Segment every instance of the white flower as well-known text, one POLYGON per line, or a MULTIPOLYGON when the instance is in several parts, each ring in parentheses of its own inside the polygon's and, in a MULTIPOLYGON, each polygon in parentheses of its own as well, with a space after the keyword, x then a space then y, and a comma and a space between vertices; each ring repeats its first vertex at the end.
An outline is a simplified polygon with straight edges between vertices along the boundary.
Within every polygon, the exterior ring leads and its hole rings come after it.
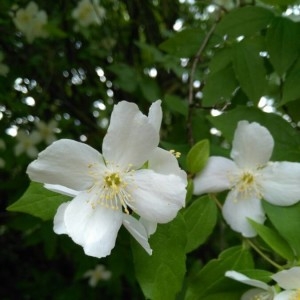
POLYGON ((88 27, 89 25, 96 24, 100 25, 105 15, 105 11, 103 7, 100 6, 97 0, 81 0, 78 4, 76 8, 73 10, 72 15, 73 18, 76 19, 80 26, 84 27, 88 27))
POLYGON ((51 120, 48 124, 42 121, 37 121, 35 124, 38 130, 38 134, 40 135, 41 140, 44 140, 48 145, 55 141, 56 139, 56 137, 54 133, 56 128, 57 128, 57 123, 55 120, 51 120))
POLYGON ((36 144, 37 144, 41 141, 40 136, 36 131, 33 132, 29 134, 29 133, 23 130, 19 130, 17 134, 16 138, 18 142, 15 147, 15 154, 18 156, 22 154, 22 153, 26 153, 28 157, 32 158, 36 158, 38 154, 38 149, 36 148, 36 144))
POLYGON ((13 21, 16 27, 24 34, 28 42, 32 43, 35 38, 42 37, 46 37, 47 33, 44 28, 47 23, 47 15, 45 11, 39 10, 37 4, 34 2, 30 2, 25 9, 20 9, 15 13, 17 14, 13 17, 13 21))
POLYGON ((88 278, 89 278, 89 285, 92 287, 96 287, 99 281, 103 280, 106 281, 110 279, 112 274, 111 271, 107 270, 104 265, 100 264, 99 264, 97 265, 96 265, 95 269, 89 270, 88 271, 84 273, 83 277, 88 278))
POLYGON ((230 189, 226 199, 222 210, 224 218, 234 231, 240 232, 246 237, 254 237, 256 233, 246 218, 249 218, 261 224, 265 221, 265 216, 261 202, 262 198, 275 205, 286 206, 296 203, 300 198, 300 164, 291 162, 269 162, 273 150, 274 142, 272 136, 266 128, 256 123, 250 123, 246 121, 240 121, 235 132, 231 154, 232 160, 218 156, 209 158, 207 165, 203 171, 194 178, 194 194, 198 195, 209 192, 213 193, 225 190, 230 189))
POLYGON ((300 267, 293 267, 288 270, 284 270, 277 273, 271 276, 278 284, 281 288, 285 289, 286 290, 281 292, 273 299, 276 300, 293 300, 300 299, 300 267))
POLYGON ((275 289, 264 282, 258 280, 252 279, 246 276, 245 275, 235 271, 226 271, 225 276, 235 280, 254 287, 256 288, 251 289, 242 295, 241 300, 273 300, 276 293, 275 289))
POLYGON ((108 131, 103 141, 102 150, 103 155, 88 145, 74 141, 65 139, 57 141, 40 153, 38 159, 30 164, 27 171, 31 180, 45 183, 47 188, 65 194, 74 196, 73 200, 63 204, 59 207, 54 220, 54 231, 59 234, 68 234, 74 242, 82 246, 86 254, 100 258, 109 255, 114 246, 119 228, 123 224, 126 228, 150 255, 152 251, 148 243, 148 237, 155 229, 157 223, 165 223, 171 221, 176 215, 179 209, 184 206, 186 191, 186 174, 179 168, 177 160, 171 153, 157 147, 159 140, 159 130, 161 119, 160 101, 155 102, 150 109, 148 117, 142 114, 135 104, 123 101, 114 106, 108 131), (139 220, 130 214, 131 210, 143 219, 139 220), (143 168, 146 162, 147 168, 143 168))

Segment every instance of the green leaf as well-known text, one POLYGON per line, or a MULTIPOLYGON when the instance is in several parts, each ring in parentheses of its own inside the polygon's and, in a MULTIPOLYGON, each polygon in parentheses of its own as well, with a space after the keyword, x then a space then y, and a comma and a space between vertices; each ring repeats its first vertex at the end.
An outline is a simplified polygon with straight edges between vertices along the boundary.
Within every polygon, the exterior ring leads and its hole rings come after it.
POLYGON ((266 37, 266 43, 267 51, 270 56, 270 60, 275 69, 279 75, 283 75, 293 63, 299 55, 300 45, 299 41, 300 27, 299 23, 296 23, 286 18, 280 17, 276 17, 273 21, 268 29, 266 37))
POLYGON ((264 94, 265 88, 267 86, 266 73, 263 58, 259 55, 261 48, 260 42, 259 38, 254 40, 244 40, 241 42, 236 44, 233 50, 233 66, 235 71, 236 77, 238 80, 242 89, 250 100, 255 104, 257 104, 259 100, 264 94))
POLYGON ((255 230, 258 234, 271 249, 278 254, 289 261, 294 261, 294 255, 293 251, 285 239, 281 236, 275 231, 271 229, 266 226, 249 219, 249 221, 255 230))
POLYGON ((185 116, 185 118, 188 114, 188 106, 186 101, 184 101, 179 97, 174 95, 168 94, 166 94, 164 98, 164 102, 168 107, 170 110, 171 111, 178 113, 185 116))
POLYGON ((263 0, 261 1, 268 4, 275 5, 283 6, 285 7, 287 5, 293 4, 298 2, 298 0, 263 0))
POLYGON ((238 272, 240 272, 241 273, 249 277, 249 278, 258 280, 267 283, 271 281, 271 275, 273 275, 273 273, 268 271, 257 269, 244 269, 238 272))
POLYGON ((217 208, 214 202, 208 196, 204 196, 195 200, 188 208, 184 210, 184 216, 186 224, 187 232, 187 242, 186 251, 189 252, 193 251, 205 242, 212 232, 216 224, 217 218, 217 208))
POLYGON ((300 99, 300 88, 299 90, 300 82, 300 60, 299 58, 293 67, 287 74, 286 78, 284 82, 282 96, 282 100, 279 105, 283 105, 287 103, 295 100, 300 99))
POLYGON ((232 287, 238 288, 242 284, 236 283, 230 279, 225 277, 225 272, 231 270, 236 270, 249 269, 253 268, 253 262, 252 257, 249 251, 245 249, 240 246, 238 246, 227 249, 221 253, 218 259, 214 259, 209 262, 201 269, 188 280, 188 284, 187 289, 185 300, 190 300, 207 299, 206 297, 212 296, 212 295, 224 292, 230 292, 236 289, 232 287))
POLYGON ((268 9, 256 6, 247 6, 249 7, 244 7, 233 10, 224 16, 217 26, 215 31, 217 34, 229 36, 227 37, 231 38, 235 38, 241 36, 248 36, 253 35, 265 28, 269 25, 273 18, 273 13, 268 9))
POLYGON ((273 151, 272 160, 277 161, 284 160, 299 161, 300 151, 300 137, 298 132, 286 121, 279 115, 270 113, 265 113, 259 109, 252 107, 246 107, 242 106, 216 117, 209 116, 208 118, 213 125, 215 127, 221 131, 227 141, 232 142, 233 137, 238 121, 243 120, 247 120, 251 122, 255 121, 266 127, 270 132, 276 142, 273 151))
POLYGON ((300 202, 294 205, 290 206, 276 206, 269 203, 263 200, 263 206, 266 213, 273 225, 289 244, 294 251, 298 259, 300 258, 300 238, 299 240, 300 232, 300 202))
POLYGON ((187 169, 190 173, 195 174, 199 172, 204 168, 209 157, 209 151, 210 153, 209 146, 209 140, 205 139, 196 143, 190 150, 187 155, 187 169))
POLYGON ((27 213, 40 218, 44 220, 48 220, 53 218, 60 204, 70 200, 70 197, 62 195, 52 192, 44 188, 42 184, 38 183, 32 182, 28 188, 19 200, 7 207, 8 211, 16 212, 20 212, 27 213))
POLYGON ((151 236, 149 241, 152 249, 153 249, 153 254, 149 256, 136 241, 132 239, 132 247, 135 271, 137 279, 146 298, 156 300, 171 300, 175 299, 176 294, 180 291, 185 272, 185 262, 186 258, 185 254, 186 242, 186 229, 184 219, 180 213, 171 223, 159 225, 155 234, 151 236))
POLYGON ((233 70, 231 65, 229 65, 223 69, 208 75, 205 85, 203 89, 203 103, 202 101, 203 106, 211 106, 228 101, 232 98, 233 93, 237 87, 238 83, 235 77, 235 74, 233 70))
MULTIPOLYGON (((170 38, 159 45, 159 48, 173 55, 181 58, 186 57, 191 57, 195 55, 200 47, 205 37, 206 33, 203 29, 199 28, 188 28, 176 33, 170 38)), ((212 36, 209 42, 211 44, 216 44, 221 42, 221 38, 217 36, 212 36)))

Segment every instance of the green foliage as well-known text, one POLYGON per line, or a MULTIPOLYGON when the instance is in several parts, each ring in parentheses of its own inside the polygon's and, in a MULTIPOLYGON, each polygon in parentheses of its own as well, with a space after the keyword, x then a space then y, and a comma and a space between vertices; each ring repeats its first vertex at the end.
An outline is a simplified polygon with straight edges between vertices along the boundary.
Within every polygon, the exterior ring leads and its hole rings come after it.
POLYGON ((227 289, 230 284, 231 280, 224 277, 225 272, 229 270, 240 270, 253 268, 253 263, 252 258, 248 250, 238 246, 227 249, 221 253, 218 259, 211 260, 210 262, 201 269, 196 272, 189 278, 188 283, 187 291, 185 299, 187 300, 200 299, 207 299, 206 297, 226 296, 226 292, 230 294, 226 297, 232 296, 236 296, 231 299, 240 299, 238 294, 232 293, 231 289, 227 289))
POLYGON ((185 223, 183 217, 179 214, 176 219, 169 223, 168 224, 160 225, 155 234, 150 239, 150 244, 153 250, 153 254, 150 256, 134 241, 132 241, 132 247, 136 273, 137 278, 146 298, 157 300, 170 300, 175 298, 176 294, 180 291, 184 275, 186 271, 185 262, 185 250, 186 246, 185 227, 185 223))
POLYGON ((204 243, 210 235, 216 224, 217 220, 217 208, 214 202, 207 196, 204 196, 197 199, 184 211, 184 215, 187 231, 187 240, 186 251, 190 252, 196 249, 204 243))
POLYGON ((205 166, 209 156, 209 141, 205 139, 198 142, 192 147, 187 155, 187 167, 188 171, 192 174, 195 174, 201 171, 205 166))
POLYGON ((58 194, 50 191, 44 188, 42 184, 32 182, 26 191, 20 199, 9 206, 7 208, 8 211, 16 212, 20 212, 27 213, 40 218, 44 220, 49 220, 53 218, 59 205, 65 202, 70 200, 70 197, 58 194))

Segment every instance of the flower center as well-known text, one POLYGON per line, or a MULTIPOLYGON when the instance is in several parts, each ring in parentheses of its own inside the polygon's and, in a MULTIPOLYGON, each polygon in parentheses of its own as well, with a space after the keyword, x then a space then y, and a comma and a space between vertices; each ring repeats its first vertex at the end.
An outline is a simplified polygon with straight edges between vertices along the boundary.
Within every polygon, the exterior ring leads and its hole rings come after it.
POLYGON ((273 297, 270 293, 266 292, 262 292, 262 293, 257 294, 252 297, 251 296, 251 300, 272 300, 273 298, 273 297))
POLYGON ((300 300, 300 290, 296 290, 298 291, 294 291, 296 292, 291 295, 291 300, 300 300))
POLYGON ((135 171, 130 168, 133 166, 129 165, 125 170, 120 170, 119 167, 112 164, 108 164, 108 170, 103 174, 99 174, 99 172, 92 170, 95 165, 90 163, 89 168, 91 169, 90 173, 95 181, 93 187, 88 191, 90 192, 94 191, 97 197, 95 201, 89 201, 93 208, 95 208, 97 204, 116 210, 122 208, 126 214, 129 214, 129 210, 128 207, 132 205, 133 200, 130 191, 134 186, 134 179, 133 175, 135 171))
POLYGON ((241 173, 234 176, 233 175, 230 181, 231 181, 233 188, 235 188, 238 193, 238 197, 239 199, 243 199, 251 197, 262 198, 261 189, 260 185, 257 181, 257 176, 258 178, 259 174, 256 174, 252 171, 250 171, 246 170, 241 173))

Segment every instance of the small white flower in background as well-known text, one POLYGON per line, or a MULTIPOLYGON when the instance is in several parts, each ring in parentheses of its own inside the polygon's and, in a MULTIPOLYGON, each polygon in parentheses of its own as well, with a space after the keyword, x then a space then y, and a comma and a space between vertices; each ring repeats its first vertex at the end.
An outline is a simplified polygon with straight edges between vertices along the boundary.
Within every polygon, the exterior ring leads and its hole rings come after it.
POLYGON ((14 150, 16 155, 18 156, 24 153, 29 157, 32 158, 36 158, 38 154, 38 150, 36 146, 41 140, 40 135, 35 131, 31 133, 27 133, 29 132, 23 130, 19 130, 16 136, 16 138, 18 142, 15 147, 14 150))
POLYGON ((42 121, 36 121, 35 124, 38 130, 39 131, 37 131, 40 136, 40 139, 45 141, 48 145, 57 140, 55 135, 55 131, 57 128, 57 123, 55 120, 51 120, 48 124, 42 121))
POLYGON ((9 67, 3 63, 4 56, 2 52, 0 52, 0 76, 5 76, 7 75, 9 71, 9 67))
POLYGON ((300 267, 293 267, 289 269, 281 271, 271 276, 273 280, 275 280, 281 288, 285 289, 286 290, 281 292, 273 299, 276 300, 293 300, 300 299, 300 267))
POLYGON ((47 13, 43 10, 39 10, 37 4, 34 2, 29 2, 25 9, 18 9, 14 17, 13 16, 13 21, 18 30, 20 30, 25 36, 28 42, 32 43, 34 39, 40 37, 44 38, 47 37, 47 33, 44 27, 47 23, 47 13))
POLYGON ((231 154, 230 155, 233 160, 222 157, 214 156, 210 157, 204 170, 194 178, 194 194, 199 195, 205 193, 214 193, 226 190, 230 190, 226 198, 222 211, 224 219, 230 226, 234 230, 241 233, 246 237, 252 237, 257 234, 248 221, 248 218, 253 220, 261 224, 265 222, 265 214, 262 207, 261 198, 275 205, 284 206, 288 206, 294 204, 300 200, 300 164, 292 162, 269 162, 275 144, 269 131, 264 127, 254 122, 240 121, 235 132, 231 154))
POLYGON ((93 24, 100 25, 105 16, 105 12, 104 8, 100 6, 97 0, 81 0, 78 4, 76 8, 72 11, 72 17, 77 21, 79 25, 83 27, 87 27, 93 24))
POLYGON ((234 271, 226 271, 225 276, 235 280, 254 287, 242 295, 241 300, 271 300, 275 299, 276 292, 275 288, 270 286, 264 282, 250 278, 241 273, 234 271))
POLYGON ((103 141, 102 150, 103 155, 88 145, 76 141, 64 139, 56 141, 39 154, 38 158, 28 166, 27 172, 31 180, 44 183, 45 187, 54 191, 74 197, 70 202, 64 203, 59 207, 54 219, 54 231, 58 234, 68 234, 74 242, 82 246, 86 254, 92 256, 100 258, 110 254, 115 245, 117 234, 122 224, 150 255, 152 251, 147 239, 155 231, 157 223, 166 223, 174 219, 180 209, 184 206, 185 202, 187 180, 185 172, 181 170, 175 157, 169 152, 158 147, 159 139, 159 132, 162 116, 159 100, 151 105, 148 116, 143 115, 135 104, 123 101, 114 106, 109 127, 103 141), (134 212, 142 218, 140 220, 129 213, 134 212), (147 169, 142 167, 148 165, 147 169))
POLYGON ((90 279, 89 280, 88 282, 91 287, 96 287, 99 281, 106 281, 110 279, 112 275, 111 271, 107 270, 104 265, 100 264, 99 264, 97 265, 96 265, 95 269, 89 270, 88 271, 84 273, 83 277, 86 278, 90 279))

